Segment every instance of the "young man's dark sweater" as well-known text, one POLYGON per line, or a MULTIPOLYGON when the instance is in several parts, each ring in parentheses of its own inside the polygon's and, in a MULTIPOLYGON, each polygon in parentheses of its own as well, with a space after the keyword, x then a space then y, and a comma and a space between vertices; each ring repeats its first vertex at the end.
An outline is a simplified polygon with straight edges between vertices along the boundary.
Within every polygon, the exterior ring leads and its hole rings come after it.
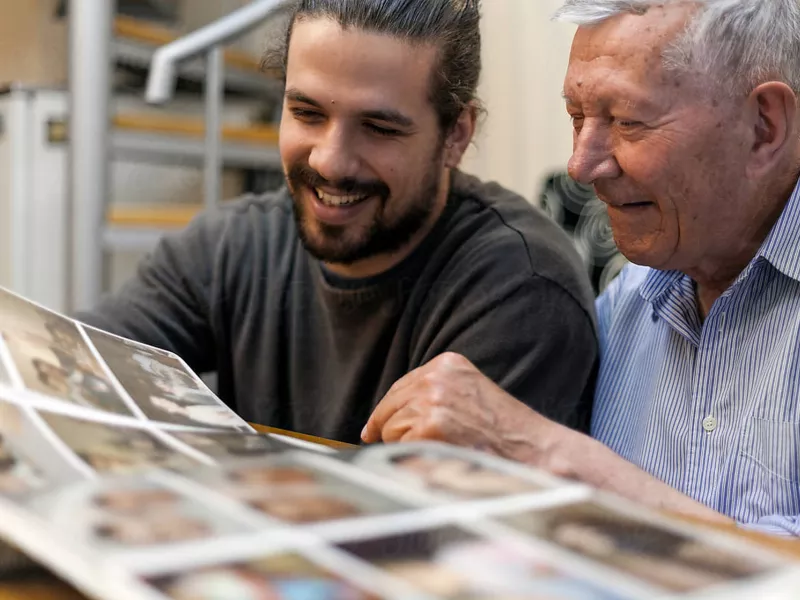
POLYGON ((166 237, 119 293, 104 299, 94 311, 78 318, 102 329, 175 352, 197 372, 218 372, 219 396, 248 421, 355 443, 373 409, 396 380, 446 350, 462 354, 511 394, 553 420, 587 430, 597 356, 592 291, 577 254, 564 232, 517 194, 454 171, 448 206, 430 234, 405 260, 387 272, 365 280, 346 280, 333 274, 305 251, 298 237, 290 197, 285 190, 262 197, 239 200, 198 217, 185 231, 166 237))

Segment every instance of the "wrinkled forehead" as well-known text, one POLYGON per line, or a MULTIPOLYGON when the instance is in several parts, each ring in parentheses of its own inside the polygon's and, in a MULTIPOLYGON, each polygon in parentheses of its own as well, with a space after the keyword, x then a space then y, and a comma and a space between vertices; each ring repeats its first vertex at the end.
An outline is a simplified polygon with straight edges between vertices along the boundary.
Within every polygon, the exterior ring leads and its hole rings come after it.
POLYGON ((676 85, 680 76, 676 72, 665 69, 664 54, 686 29, 694 8, 682 3, 654 6, 642 14, 621 14, 596 25, 579 27, 574 36, 565 83, 565 95, 569 98, 584 97, 608 86, 638 88, 643 89, 658 88, 668 84, 676 85))

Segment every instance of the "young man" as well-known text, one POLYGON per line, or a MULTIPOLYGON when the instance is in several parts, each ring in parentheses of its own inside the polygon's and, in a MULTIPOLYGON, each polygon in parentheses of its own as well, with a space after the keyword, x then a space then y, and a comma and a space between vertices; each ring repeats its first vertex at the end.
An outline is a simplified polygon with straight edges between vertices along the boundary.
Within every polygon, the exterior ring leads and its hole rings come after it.
POLYGON ((178 353, 195 371, 218 371, 220 397, 247 420, 356 443, 371 411, 396 380, 444 351, 462 352, 503 388, 559 423, 586 429, 596 353, 591 290, 576 253, 559 229, 517 195, 462 174, 456 169, 472 138, 479 110, 475 96, 480 70, 479 1, 425 0, 394 2, 363 0, 304 0, 295 9, 282 58, 286 87, 279 146, 288 187, 272 195, 244 200, 199 217, 186 231, 164 240, 131 283, 82 319, 92 325, 178 353))

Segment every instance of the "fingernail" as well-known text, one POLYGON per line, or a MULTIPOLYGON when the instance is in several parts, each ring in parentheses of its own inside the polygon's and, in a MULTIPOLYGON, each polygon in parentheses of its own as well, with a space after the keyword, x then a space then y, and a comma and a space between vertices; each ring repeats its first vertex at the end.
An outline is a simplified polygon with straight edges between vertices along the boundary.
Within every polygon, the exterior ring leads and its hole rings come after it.
POLYGON ((362 428, 361 436, 360 436, 362 440, 366 440, 366 438, 368 426, 365 425, 363 429, 362 428))

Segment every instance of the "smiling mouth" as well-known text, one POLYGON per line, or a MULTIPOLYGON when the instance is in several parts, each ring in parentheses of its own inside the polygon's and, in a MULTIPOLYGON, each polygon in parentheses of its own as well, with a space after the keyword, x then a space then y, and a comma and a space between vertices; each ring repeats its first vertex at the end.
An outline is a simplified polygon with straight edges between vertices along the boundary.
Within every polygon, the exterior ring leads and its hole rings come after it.
POLYGON ((354 194, 345 195, 331 194, 319 188, 312 188, 317 198, 323 205, 331 207, 341 207, 352 206, 369 198, 369 195, 352 195, 354 194))
POLYGON ((632 203, 629 203, 617 206, 615 207, 619 209, 634 208, 649 206, 653 204, 652 202, 636 202, 632 203))

